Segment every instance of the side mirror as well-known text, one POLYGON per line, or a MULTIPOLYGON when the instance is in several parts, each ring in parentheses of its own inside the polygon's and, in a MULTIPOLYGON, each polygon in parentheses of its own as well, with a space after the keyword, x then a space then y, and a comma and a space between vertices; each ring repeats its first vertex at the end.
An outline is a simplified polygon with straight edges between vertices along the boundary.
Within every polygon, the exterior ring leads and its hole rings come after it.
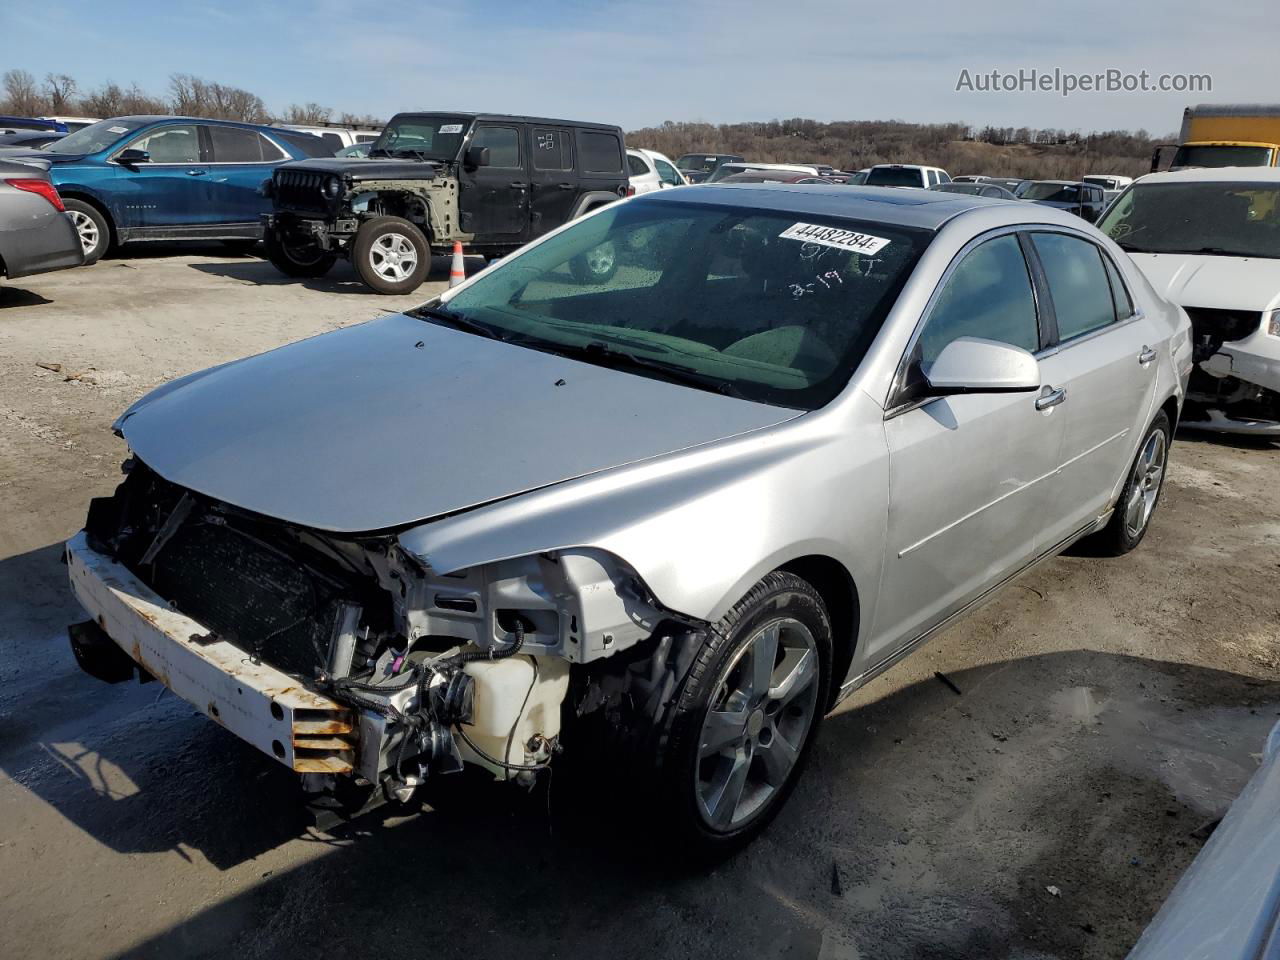
POLYGON ((924 373, 929 386, 928 394, 935 396, 976 393, 1032 392, 1042 385, 1037 361, 1028 351, 1013 345, 979 338, 963 337, 948 344, 924 373))
POLYGON ((150 162, 150 156, 149 152, 143 150, 131 148, 127 148, 116 155, 115 160, 122 165, 129 166, 150 162))
POLYGON ((464 165, 470 168, 477 168, 490 165, 490 149, 486 147, 471 146, 467 150, 464 157, 464 165))

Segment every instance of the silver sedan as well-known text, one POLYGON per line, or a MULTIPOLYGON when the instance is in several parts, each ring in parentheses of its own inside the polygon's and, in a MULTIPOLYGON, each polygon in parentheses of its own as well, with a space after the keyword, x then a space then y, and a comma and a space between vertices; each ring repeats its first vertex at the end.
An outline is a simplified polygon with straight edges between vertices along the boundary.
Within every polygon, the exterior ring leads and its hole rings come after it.
POLYGON ((133 449, 128 478, 67 547, 73 588, 93 619, 72 630, 81 665, 106 680, 144 669, 251 744, 313 778, 346 777, 404 799, 425 777, 471 765, 527 783, 561 755, 594 771, 622 767, 628 790, 691 845, 723 853, 757 833, 782 806, 823 718, 838 702, 1030 566, 1088 536, 1096 553, 1122 554, 1141 543, 1156 508, 1192 357, 1186 313, 1161 299, 1121 250, 1079 218, 1047 208, 920 190, 746 185, 684 188, 617 203, 553 232, 425 305, 177 380, 134 403, 115 425, 133 449))

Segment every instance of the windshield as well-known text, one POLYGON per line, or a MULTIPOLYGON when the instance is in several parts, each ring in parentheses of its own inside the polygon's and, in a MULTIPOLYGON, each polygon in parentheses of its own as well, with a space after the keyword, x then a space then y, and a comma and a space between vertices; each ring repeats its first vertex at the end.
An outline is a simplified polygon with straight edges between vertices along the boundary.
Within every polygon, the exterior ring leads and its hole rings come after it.
POLYGON ((1262 166, 1271 166, 1272 149, 1263 146, 1203 145, 1179 146, 1170 165, 1174 168, 1193 167, 1262 166))
POLYGON ((1103 187, 1106 190, 1113 190, 1118 188, 1118 183, 1117 178, 1096 176, 1086 176, 1082 178, 1082 182, 1103 187))
POLYGON ((1097 225, 1127 251, 1146 253, 1195 253, 1280 259, 1280 183, 1191 182, 1135 185, 1119 196, 1097 225))
POLYGON ((675 166, 683 170, 689 170, 709 173, 725 162, 740 159, 736 157, 729 156, 696 154, 688 154, 680 157, 675 166))
POLYGON ((1048 201, 1053 202, 1076 203, 1080 198, 1080 190, 1078 185, 1043 182, 1031 183, 1024 191, 1018 194, 1020 198, 1032 201, 1048 201))
POLYGON ((641 375, 790 408, 815 409, 835 397, 855 370, 933 233, 913 228, 725 206, 641 200, 609 207, 486 272, 446 301, 425 305, 415 315, 641 375))
POLYGON ((924 182, 921 170, 913 168, 880 167, 871 169, 864 184, 878 186, 904 186, 921 187, 924 182))
POLYGON ((110 148, 128 134, 145 125, 149 121, 134 119, 123 119, 117 118, 96 122, 64 137, 44 148, 45 152, 61 154, 90 154, 99 152, 110 148))
POLYGON ((369 146, 369 157, 412 157, 442 161, 452 161, 457 158, 462 141, 471 124, 470 118, 452 116, 417 116, 394 117, 377 138, 369 146))

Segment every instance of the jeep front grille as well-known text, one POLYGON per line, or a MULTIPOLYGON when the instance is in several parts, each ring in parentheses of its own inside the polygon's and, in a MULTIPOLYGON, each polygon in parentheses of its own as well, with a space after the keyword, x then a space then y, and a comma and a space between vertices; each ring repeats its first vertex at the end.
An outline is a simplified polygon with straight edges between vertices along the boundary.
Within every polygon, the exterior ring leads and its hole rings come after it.
POLYGON ((300 170, 280 170, 275 173, 274 184, 275 205, 277 209, 299 210, 309 212, 328 213, 328 206, 321 189, 329 174, 300 170))

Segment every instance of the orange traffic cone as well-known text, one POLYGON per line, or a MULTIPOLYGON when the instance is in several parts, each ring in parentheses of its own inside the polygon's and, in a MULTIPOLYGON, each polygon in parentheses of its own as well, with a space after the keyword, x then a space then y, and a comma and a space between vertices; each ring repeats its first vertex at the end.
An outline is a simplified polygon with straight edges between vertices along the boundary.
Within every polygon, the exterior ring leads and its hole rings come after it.
POLYGON ((464 282, 466 278, 463 248, 460 241, 455 241, 453 248, 451 271, 450 272, 449 286, 454 287, 464 282))

